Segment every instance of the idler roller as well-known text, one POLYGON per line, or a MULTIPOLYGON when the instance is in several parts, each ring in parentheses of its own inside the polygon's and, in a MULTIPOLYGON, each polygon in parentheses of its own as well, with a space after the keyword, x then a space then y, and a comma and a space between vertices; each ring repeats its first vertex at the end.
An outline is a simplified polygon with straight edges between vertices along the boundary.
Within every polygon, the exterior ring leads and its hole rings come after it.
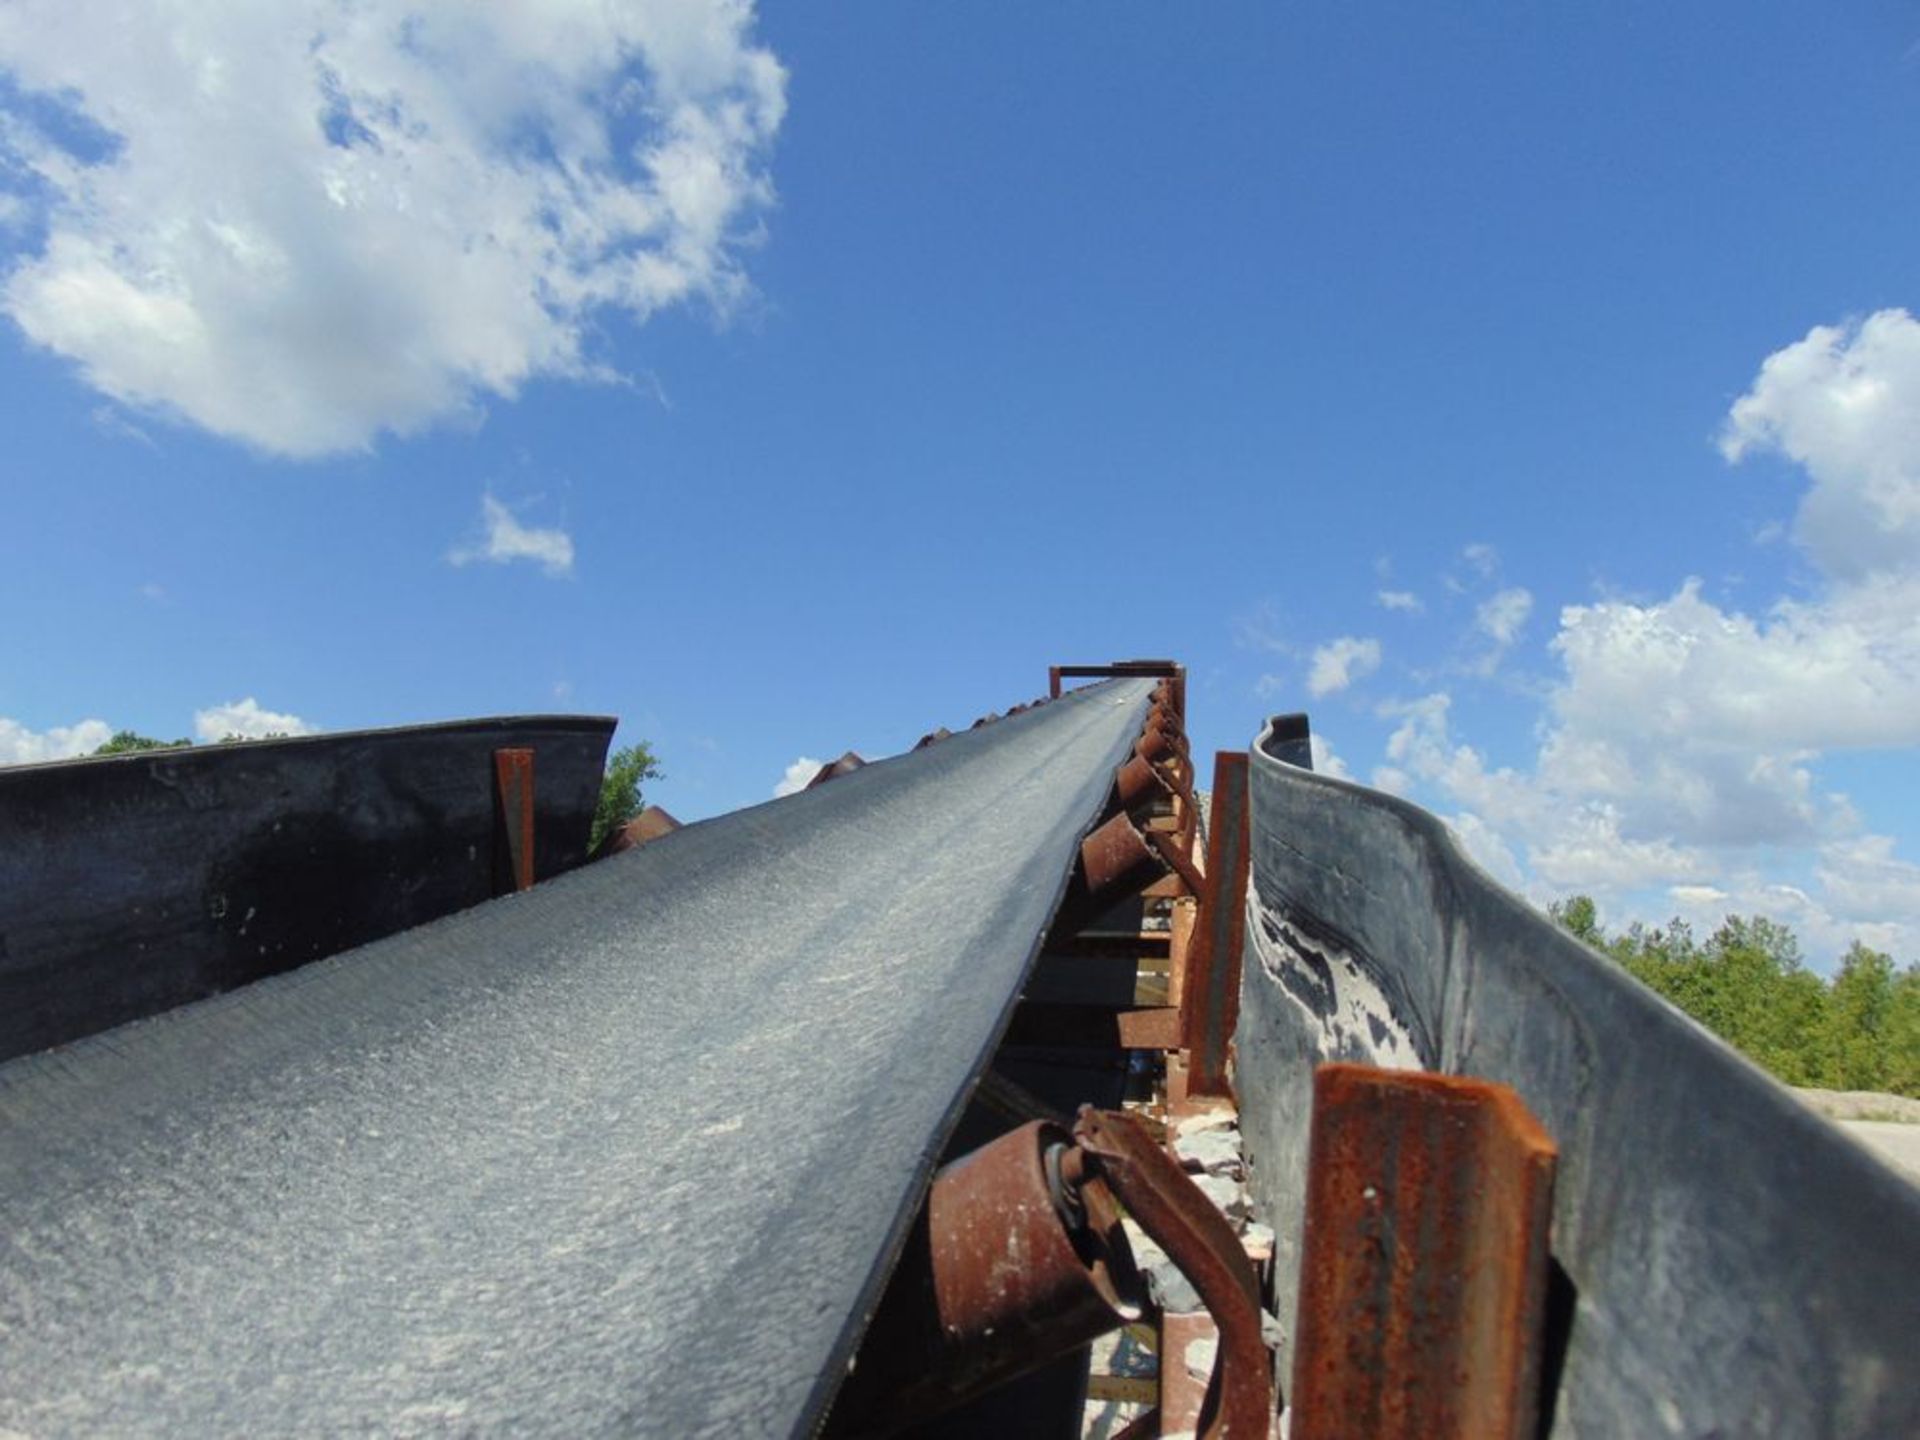
POLYGON ((1174 788, 1152 762, 1136 754, 1116 770, 1115 787, 1121 806, 1125 809, 1132 810, 1175 793, 1174 788))
POLYGON ((909 1427, 1079 1347, 1145 1313, 1144 1287, 1131 1256, 1114 1199, 1104 1183, 1084 1174, 1072 1134, 1052 1122, 1034 1120, 940 1170, 853 1370, 836 1401, 827 1433, 834 1436, 881 1436, 909 1427))

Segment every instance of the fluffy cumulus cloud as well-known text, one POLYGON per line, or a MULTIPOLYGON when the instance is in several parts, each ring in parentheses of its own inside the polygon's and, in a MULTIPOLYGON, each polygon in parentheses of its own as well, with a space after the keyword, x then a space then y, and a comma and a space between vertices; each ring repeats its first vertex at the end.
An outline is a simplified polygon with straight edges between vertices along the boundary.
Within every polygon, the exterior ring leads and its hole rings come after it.
POLYGON ((1381 661, 1381 645, 1376 639, 1345 636, 1316 647, 1311 658, 1307 679, 1308 693, 1317 698, 1340 692, 1378 669, 1381 661))
POLYGON ((558 578, 571 574, 574 561, 574 543, 564 529, 524 526, 506 505, 487 495, 482 502, 482 535, 476 542, 455 547, 448 555, 449 562, 457 566, 478 562, 505 564, 520 560, 535 563, 550 577, 558 578))
POLYGON ((1417 614, 1424 610, 1424 606, 1417 594, 1407 591, 1382 589, 1376 592, 1376 603, 1386 610, 1417 614))
POLYGON ((43 731, 34 731, 14 719, 0 717, 0 766, 68 759, 88 755, 110 739, 114 731, 107 722, 97 719, 84 719, 71 726, 55 726, 43 731))
POLYGON ((273 711, 262 707, 252 696, 196 711, 194 717, 195 734, 201 743, 214 743, 228 739, 257 739, 281 735, 297 736, 317 733, 318 727, 293 714, 273 711))
POLYGON ((1849 325, 1815 327, 1805 338, 1769 356, 1748 391, 1732 407, 1721 436, 1722 453, 1733 462, 1759 451, 1775 450, 1802 466, 1813 482, 1797 513, 1795 536, 1827 574, 1848 579, 1889 572, 1912 575, 1920 547, 1920 324, 1906 310, 1892 308, 1849 325))
POLYGON ((773 798, 783 798, 805 789, 826 762, 802 755, 789 765, 772 792, 773 798))
MULTIPOLYGON (((1920 867, 1898 856, 1891 838, 1866 833, 1849 800, 1819 784, 1816 763, 1824 752, 1920 746, 1920 321, 1890 310, 1848 327, 1822 327, 1770 357, 1729 414, 1721 445, 1730 461, 1773 449, 1804 469, 1811 483, 1796 520, 1796 538, 1825 576, 1817 592, 1750 614, 1716 605, 1693 578, 1656 602, 1612 600, 1563 608, 1551 649, 1562 670, 1548 697, 1538 754, 1530 769, 1497 768, 1451 733, 1449 696, 1438 693, 1388 709, 1399 722, 1373 780, 1384 788, 1440 795, 1467 845, 1498 874, 1525 855, 1525 871, 1543 894, 1667 895, 1683 915, 1710 921, 1729 910, 1761 910, 1796 926, 1830 954, 1856 935, 1911 959, 1920 954, 1920 867), (1796 857, 1806 883, 1780 879, 1780 857, 1796 857)), ((1479 627, 1496 646, 1511 644, 1530 607, 1501 593, 1480 608, 1479 627)))
POLYGON ((535 376, 604 377, 587 339, 598 314, 621 311, 635 319, 692 299, 726 310, 746 289, 740 259, 773 199, 765 158, 783 118, 785 75, 774 55, 754 43, 748 0, 556 0, 538 5, 473 5, 461 0, 203 0, 124 7, 107 0, 19 0, 0 8, 0 96, 0 216, 28 241, 0 289, 0 306, 31 340, 74 361, 90 385, 128 406, 173 416, 269 452, 301 457, 367 447, 380 432, 407 433, 514 393, 535 376))

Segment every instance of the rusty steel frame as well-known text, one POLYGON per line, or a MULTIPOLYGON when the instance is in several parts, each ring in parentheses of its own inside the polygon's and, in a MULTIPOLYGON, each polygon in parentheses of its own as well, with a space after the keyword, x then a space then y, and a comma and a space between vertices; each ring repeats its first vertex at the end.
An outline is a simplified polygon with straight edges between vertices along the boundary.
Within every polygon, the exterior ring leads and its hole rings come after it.
POLYGON ((532 748, 497 748, 493 753, 498 826, 497 830, 495 894, 527 891, 533 887, 535 874, 534 839, 534 753, 532 748))
POLYGON ((1556 1146, 1512 1089, 1479 1079, 1336 1063, 1316 1069, 1292 1393, 1294 1440, 1365 1435, 1385 1440, 1531 1440, 1535 1430, 1556 1146))
POLYGON ((1067 679, 1104 679, 1120 677, 1146 677, 1163 679, 1170 687, 1169 698, 1177 714, 1184 718, 1186 711, 1186 667, 1171 660, 1133 660, 1112 662, 1105 665, 1054 665, 1049 667, 1049 698, 1058 699, 1063 692, 1063 681, 1067 679))
POLYGON ((1190 950, 1182 994, 1184 1043, 1189 1049, 1188 1090, 1195 1095, 1230 1095, 1229 1050, 1237 1022, 1249 868, 1248 754, 1240 751, 1220 751, 1216 753, 1207 838, 1207 856, 1198 927, 1190 950))
POLYGON ((1085 1107, 1076 1120, 1073 1137, 1127 1211, 1191 1282, 1220 1332, 1216 1360, 1200 1416, 1202 1440, 1266 1440, 1276 1406, 1269 1374, 1270 1359, 1261 1333, 1259 1283, 1240 1243, 1224 1216, 1132 1116, 1085 1107))

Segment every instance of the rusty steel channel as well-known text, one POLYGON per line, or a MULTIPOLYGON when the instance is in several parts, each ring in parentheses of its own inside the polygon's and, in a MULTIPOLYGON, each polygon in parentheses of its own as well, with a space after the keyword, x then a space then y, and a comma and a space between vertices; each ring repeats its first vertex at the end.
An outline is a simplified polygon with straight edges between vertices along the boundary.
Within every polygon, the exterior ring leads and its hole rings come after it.
POLYGON ((1335 1063, 1316 1071, 1290 1434, 1298 1440, 1329 1440, 1358 1435, 1394 1440, 1527 1440, 1535 1434, 1556 1146, 1509 1088, 1477 1079, 1335 1063))

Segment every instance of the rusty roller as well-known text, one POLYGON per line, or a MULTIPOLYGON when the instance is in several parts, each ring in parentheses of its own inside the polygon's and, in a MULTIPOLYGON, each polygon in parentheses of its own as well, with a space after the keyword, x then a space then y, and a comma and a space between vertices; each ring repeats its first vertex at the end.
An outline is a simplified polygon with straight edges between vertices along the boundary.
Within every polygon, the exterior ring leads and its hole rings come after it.
POLYGON ((836 760, 823 765, 805 788, 810 790, 865 766, 867 762, 854 751, 849 750, 836 760))
POLYGON ((1088 924, 1107 909, 1165 874, 1169 863, 1123 808, 1099 825, 1082 841, 1078 861, 1055 922, 1060 933, 1071 933, 1088 924))
POLYGON ((1265 1440, 1274 1405, 1260 1329, 1258 1281, 1227 1221, 1131 1115, 1082 1107, 1070 1133, 1054 1121, 1034 1120, 941 1169, 824 1432, 830 1437, 878 1437, 909 1429, 1143 1315, 1145 1292, 1119 1221, 1123 1206, 1191 1282, 1216 1322, 1221 1343, 1200 1426, 1207 1440, 1265 1440))
POLYGON ((1114 897, 1131 886, 1135 888, 1156 878, 1162 869, 1158 853, 1133 819, 1122 810, 1092 830, 1081 845, 1078 878, 1090 900, 1097 903, 1114 897))
POLYGON ((827 1433, 836 1436, 881 1436, 907 1428, 1063 1355, 1144 1314, 1146 1294, 1121 1228, 1119 1210, 1104 1182, 1070 1183, 1060 1168, 1075 1146, 1067 1129, 1035 1120, 949 1165, 938 1174, 850 1377, 838 1396, 827 1433))
POLYGON ((1188 749, 1186 737, 1177 717, 1167 713, 1150 714, 1143 728, 1143 735, 1156 734, 1164 735, 1167 741, 1183 753, 1188 749))
POLYGON ((681 823, 662 807, 649 805, 637 817, 607 834, 591 858, 599 859, 647 844, 681 827, 681 823))
POLYGON ((1185 762, 1184 742, 1179 742, 1167 731, 1150 728, 1144 731, 1135 745, 1134 754, 1155 763, 1174 763, 1185 762))
POLYGON ((951 738, 952 732, 944 727, 939 727, 920 738, 913 748, 917 750, 924 749, 943 740, 951 738))
POLYGON ((1136 754, 1115 771, 1115 790, 1122 808, 1132 810, 1175 794, 1175 788, 1152 762, 1136 754))

